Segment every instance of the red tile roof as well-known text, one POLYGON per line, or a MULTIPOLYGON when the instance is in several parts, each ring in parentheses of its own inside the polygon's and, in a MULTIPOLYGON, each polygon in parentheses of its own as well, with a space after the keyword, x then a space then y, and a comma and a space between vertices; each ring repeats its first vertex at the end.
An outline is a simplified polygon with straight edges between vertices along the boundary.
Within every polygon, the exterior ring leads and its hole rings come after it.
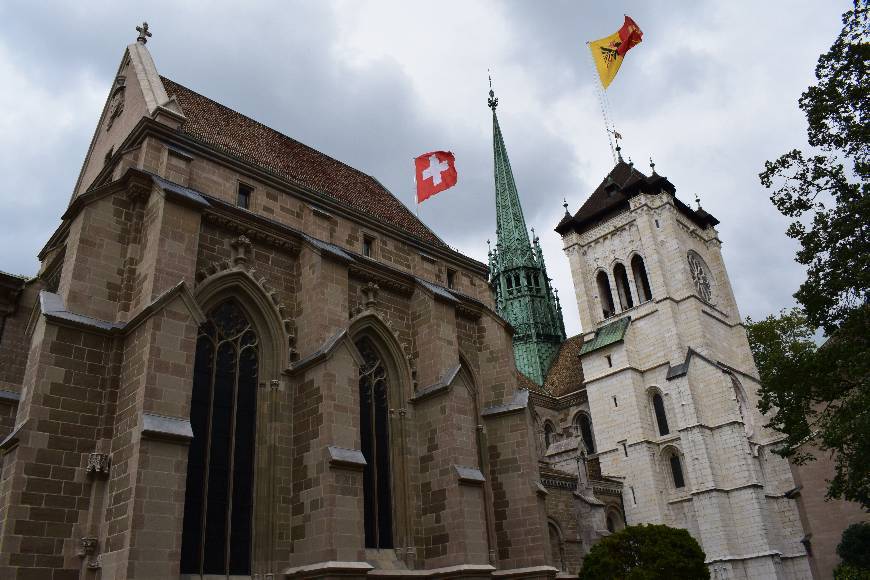
POLYGON ((186 117, 180 128, 182 132, 218 149, 261 167, 309 189, 325 194, 356 209, 397 227, 420 240, 443 247, 447 246, 401 202, 374 178, 181 85, 165 77, 161 77, 168 94, 176 97, 186 117))
POLYGON ((551 365, 544 383, 544 389, 552 395, 558 397, 572 393, 585 388, 583 371, 580 356, 580 351, 583 344, 583 335, 577 335, 567 339, 562 345, 551 365))

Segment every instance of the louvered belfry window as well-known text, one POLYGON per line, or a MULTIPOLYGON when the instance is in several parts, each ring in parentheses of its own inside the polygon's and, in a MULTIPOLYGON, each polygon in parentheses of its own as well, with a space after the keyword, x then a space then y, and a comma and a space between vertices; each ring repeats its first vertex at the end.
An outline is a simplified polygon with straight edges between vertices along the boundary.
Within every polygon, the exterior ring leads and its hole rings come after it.
POLYGON ((365 547, 370 548, 393 548, 393 524, 390 461, 388 375, 378 351, 368 338, 363 338, 355 343, 365 362, 360 368, 359 386, 361 447, 366 463, 364 471, 364 505, 365 547))
POLYGON ((251 571, 251 541, 252 533, 255 418, 258 371, 258 336, 235 299, 229 299, 211 310, 206 323, 201 327, 197 342, 190 418, 194 436, 189 448, 181 558, 181 573, 192 574, 250 575, 251 571))

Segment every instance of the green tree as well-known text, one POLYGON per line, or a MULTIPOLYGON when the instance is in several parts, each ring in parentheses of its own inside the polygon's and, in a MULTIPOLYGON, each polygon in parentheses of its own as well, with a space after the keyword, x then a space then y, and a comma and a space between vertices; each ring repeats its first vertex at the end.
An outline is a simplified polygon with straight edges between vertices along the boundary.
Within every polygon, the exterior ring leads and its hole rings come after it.
POLYGON ((853 9, 842 15, 843 28, 828 52, 820 56, 815 73, 818 82, 803 93, 798 102, 807 117, 810 154, 796 149, 766 164, 760 182, 772 191, 770 199, 782 214, 792 219, 786 233, 801 244, 795 259, 807 267, 807 278, 795 294, 802 313, 786 313, 760 321, 749 337, 762 375, 761 411, 776 410, 770 425, 787 436, 780 453, 799 463, 811 459, 797 447, 808 442, 833 453, 836 471, 828 490, 828 496, 858 501, 870 509, 870 384, 868 338, 870 331, 870 149, 868 61, 870 57, 868 38, 868 0, 856 0, 853 9), (809 337, 820 327, 829 339, 821 349, 810 348, 809 337))
POLYGON ((579 576, 580 580, 670 580, 676 578, 684 580, 710 579, 709 571, 705 563, 705 554, 697 542, 686 530, 660 525, 638 525, 628 527, 597 542, 584 560, 579 576))
POLYGON ((870 570, 870 523, 866 522, 852 524, 844 530, 839 544, 836 550, 838 555, 844 564, 860 569, 866 570, 870 570))

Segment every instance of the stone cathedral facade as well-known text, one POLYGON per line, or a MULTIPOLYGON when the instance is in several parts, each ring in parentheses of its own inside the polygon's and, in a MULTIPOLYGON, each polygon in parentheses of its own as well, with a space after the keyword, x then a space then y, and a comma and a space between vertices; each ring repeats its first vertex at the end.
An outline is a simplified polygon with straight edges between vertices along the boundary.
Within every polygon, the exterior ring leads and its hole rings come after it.
MULTIPOLYGON (((144 25, 136 42, 126 47, 69 204, 57 228, 40 253, 41 269, 33 280, 0 273, 0 460, 0 578, 86 580, 230 578, 554 578, 564 564, 551 556, 564 548, 574 568, 596 535, 580 541, 579 517, 562 525, 572 536, 553 542, 548 509, 580 510, 574 478, 543 465, 527 380, 515 370, 511 326, 497 313, 485 265, 451 250, 375 179, 160 75, 146 47, 149 34, 144 25)), ((590 509, 590 522, 603 531, 603 512, 590 509)))

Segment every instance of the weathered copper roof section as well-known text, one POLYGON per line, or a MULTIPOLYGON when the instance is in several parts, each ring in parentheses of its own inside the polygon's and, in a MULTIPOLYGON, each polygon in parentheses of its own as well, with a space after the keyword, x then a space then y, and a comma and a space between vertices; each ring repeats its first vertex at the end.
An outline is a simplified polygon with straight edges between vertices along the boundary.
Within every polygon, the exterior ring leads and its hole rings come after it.
POLYGON ((589 342, 584 344, 580 350, 580 354, 585 354, 623 340, 631 320, 630 316, 626 316, 605 325, 596 330, 594 338, 589 342))
POLYGON ((561 346, 549 370, 543 387, 552 395, 558 397, 578 391, 584 387, 584 376, 580 356, 580 352, 583 345, 583 335, 577 335, 567 339, 561 346))
POLYGON ((373 177, 351 167, 167 78, 161 77, 168 94, 176 98, 186 118, 180 127, 180 131, 196 139, 243 160, 252 163, 311 190, 330 196, 360 211, 400 228, 409 234, 428 243, 443 247, 447 246, 401 202, 373 177))
MULTIPOLYGON (((610 172, 573 216, 566 214, 554 230, 563 235, 572 230, 582 233, 609 219, 619 213, 629 210, 629 199, 641 193, 657 193, 663 189, 674 195, 677 189, 667 178, 656 173, 647 176, 628 163, 620 159, 610 172)), ((675 197, 675 204, 680 211, 702 228, 718 225, 719 221, 704 210, 694 210, 675 197)))

